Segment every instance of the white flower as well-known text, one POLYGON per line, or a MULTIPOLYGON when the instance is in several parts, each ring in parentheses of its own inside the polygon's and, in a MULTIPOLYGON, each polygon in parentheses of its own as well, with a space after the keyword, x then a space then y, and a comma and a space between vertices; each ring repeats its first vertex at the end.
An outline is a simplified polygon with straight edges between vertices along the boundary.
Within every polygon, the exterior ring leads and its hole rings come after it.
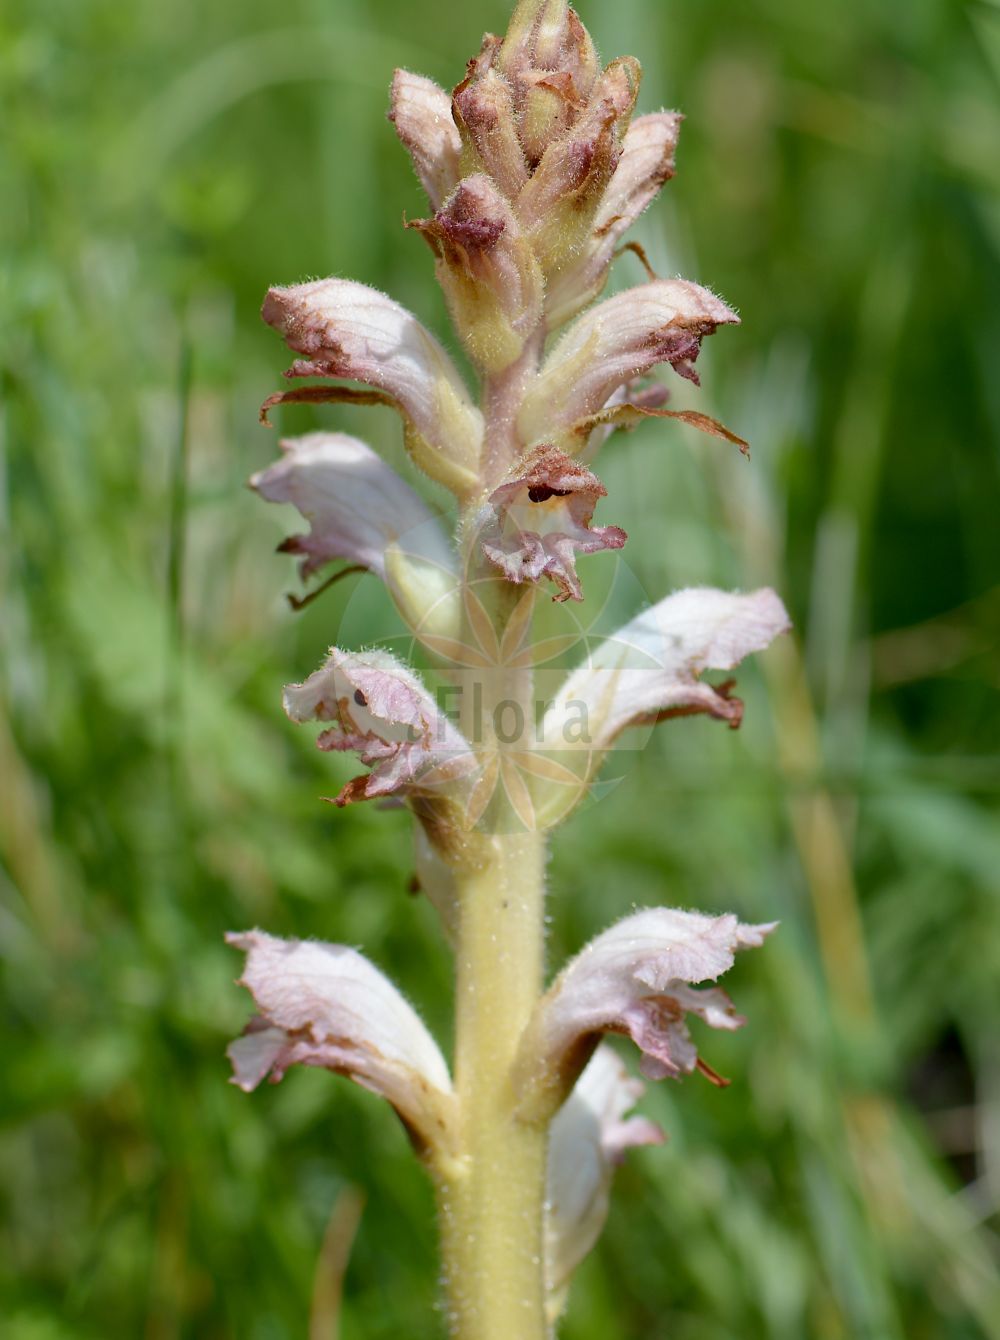
POLYGON ((728 694, 729 686, 716 688, 698 678, 705 670, 732 670, 746 655, 763 650, 791 625, 779 596, 767 588, 746 595, 707 588, 692 588, 671 595, 645 611, 600 644, 588 662, 568 676, 545 715, 542 726, 543 747, 547 750, 583 749, 591 756, 587 776, 593 776, 604 754, 627 726, 653 723, 674 716, 706 713, 736 726, 742 720, 743 704, 728 694))
POLYGON ((250 479, 250 486, 269 502, 293 504, 310 524, 309 534, 290 537, 281 547, 282 551, 302 555, 301 574, 305 578, 339 558, 368 568, 386 584, 407 624, 417 632, 432 629, 441 636, 452 630, 455 617, 457 566, 451 544, 435 515, 415 491, 364 443, 345 434, 319 432, 281 442, 282 458, 250 479))
POLYGON ((590 527, 597 502, 607 491, 593 473, 558 449, 544 444, 514 464, 510 477, 491 493, 475 521, 484 553, 512 583, 537 582, 547 577, 557 583, 557 601, 584 599, 575 564, 576 554, 621 549, 628 537, 619 527, 590 527))
POLYGON ((626 1113, 640 1100, 645 1088, 641 1081, 629 1076, 624 1064, 611 1048, 600 1044, 550 1127, 546 1214, 546 1284, 550 1300, 549 1309, 551 1322, 560 1314, 573 1272, 597 1242, 607 1218, 614 1172, 629 1147, 662 1144, 665 1135, 655 1123, 641 1116, 625 1120, 626 1113))
POLYGON ((242 984, 251 992, 258 1014, 228 1050, 236 1084, 248 1093, 268 1077, 276 1083, 293 1063, 323 1067, 344 1075, 386 1098, 396 1108, 421 1152, 448 1153, 456 1139, 451 1079, 444 1058, 422 1021, 391 981, 360 953, 346 946, 307 941, 278 939, 257 930, 228 936, 226 942, 248 954, 242 984))
MULTIPOLYGON (((306 357, 292 365, 287 376, 354 379, 373 387, 400 410, 408 427, 407 444, 418 464, 435 479, 461 494, 475 485, 482 437, 482 414, 472 403, 460 374, 438 341, 410 312, 380 292, 356 282, 330 278, 294 286, 270 288, 262 308, 263 319, 281 333, 292 350, 306 357)), ((315 400, 324 396, 323 388, 308 388, 306 398, 315 400)), ((294 392, 283 398, 302 398, 294 392)), ((328 398, 338 398, 338 392, 331 391, 328 398)))
POLYGON ((285 688, 284 703, 288 716, 297 723, 314 721, 334 723, 317 738, 320 750, 356 752, 371 772, 348 783, 335 800, 339 806, 396 793, 448 795, 454 783, 475 765, 470 747, 444 714, 417 675, 389 653, 378 651, 348 653, 333 647, 324 666, 303 683, 285 688))
POLYGON ((759 946, 775 925, 744 925, 732 914, 717 917, 656 907, 631 915, 594 939, 566 967, 537 1007, 523 1039, 516 1068, 523 1116, 530 1119, 552 1110, 572 1087, 602 1033, 615 1032, 630 1036, 643 1053, 642 1068, 648 1079, 677 1078, 698 1068, 716 1082, 725 1083, 700 1060, 684 1019, 693 1012, 714 1028, 734 1030, 746 1022, 735 1013, 727 995, 718 988, 695 990, 691 985, 716 979, 731 967, 737 950, 759 946))
POLYGON ((569 451, 582 445, 576 432, 577 425, 602 411, 618 388, 666 361, 681 375, 697 382, 693 365, 698 356, 702 339, 722 325, 738 323, 739 317, 709 290, 682 279, 654 281, 623 292, 588 310, 571 325, 548 356, 525 400, 517 423, 524 441, 554 440, 569 451))

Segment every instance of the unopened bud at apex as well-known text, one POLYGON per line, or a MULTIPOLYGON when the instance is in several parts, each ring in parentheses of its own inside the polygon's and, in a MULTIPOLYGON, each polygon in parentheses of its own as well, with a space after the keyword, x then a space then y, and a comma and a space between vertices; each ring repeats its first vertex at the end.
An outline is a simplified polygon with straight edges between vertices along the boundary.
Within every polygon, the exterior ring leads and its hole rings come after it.
POLYGON ((517 120, 513 89, 508 80, 494 67, 500 39, 487 33, 480 54, 469 63, 468 77, 454 89, 453 116, 462 140, 462 166, 466 173, 487 172, 511 201, 515 201, 528 180, 529 171, 517 131, 517 120))

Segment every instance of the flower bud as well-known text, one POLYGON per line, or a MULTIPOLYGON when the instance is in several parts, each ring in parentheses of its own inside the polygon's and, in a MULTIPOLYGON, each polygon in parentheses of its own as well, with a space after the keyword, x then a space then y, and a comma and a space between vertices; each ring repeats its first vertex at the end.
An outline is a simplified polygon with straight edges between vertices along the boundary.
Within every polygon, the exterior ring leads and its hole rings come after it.
POLYGON ((530 166, 536 167, 549 144, 571 127, 587 104, 600 71, 600 66, 592 39, 574 11, 563 6, 564 14, 546 24, 544 19, 537 29, 529 63, 521 65, 515 78, 519 90, 518 111, 521 137, 530 166))
POLYGON ((470 62, 468 77, 455 89, 453 97, 453 114, 463 142, 463 166, 468 174, 483 171, 492 177, 501 191, 513 202, 528 180, 528 169, 518 135, 513 89, 507 80, 494 66, 499 39, 487 34, 480 54, 470 62))
POLYGON ((561 137, 549 143, 536 169, 517 200, 519 218, 532 237, 546 275, 556 273, 583 247, 590 233, 604 193, 619 163, 622 140, 637 98, 641 71, 638 61, 627 56, 611 63, 597 81, 586 108, 561 137))
POLYGON ((600 66, 590 35, 573 10, 562 0, 556 0, 544 6, 525 36, 519 41, 516 34, 517 15, 499 54, 499 63, 514 85, 520 137, 530 168, 535 169, 549 145, 571 127, 588 103, 600 66))
POLYGON ((452 117, 451 101, 447 93, 431 80, 398 68, 393 77, 389 118, 394 125, 399 138, 410 154, 414 168, 434 208, 438 208, 460 179, 461 138, 452 117))
POLYGON ((640 117, 631 124, 624 139, 621 157, 594 219, 592 231, 579 251, 551 279, 546 301, 546 311, 549 329, 554 329, 588 305, 603 289, 613 257, 625 232, 654 199, 664 183, 674 175, 676 150, 682 115, 672 112, 661 112, 640 117))
POLYGON ((519 357, 526 341, 541 320, 544 295, 544 279, 530 244, 524 237, 511 208, 489 177, 482 174, 466 178, 433 219, 414 222, 437 255, 437 272, 456 327, 476 364, 487 373, 499 373, 519 357))

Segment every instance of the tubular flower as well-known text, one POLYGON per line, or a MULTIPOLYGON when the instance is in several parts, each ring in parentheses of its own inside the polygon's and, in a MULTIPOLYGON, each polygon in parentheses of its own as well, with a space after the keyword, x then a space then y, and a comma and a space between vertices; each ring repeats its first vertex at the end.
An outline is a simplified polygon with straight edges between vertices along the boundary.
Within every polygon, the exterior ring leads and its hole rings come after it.
POLYGON ((421 1150, 444 1150, 454 1141, 452 1084, 444 1058, 420 1018, 389 979, 365 957, 347 946, 296 940, 282 940, 256 930, 227 936, 227 943, 247 954, 242 984, 250 991, 258 1012, 245 1031, 228 1049, 235 1084, 249 1093, 266 1078, 278 1083, 292 1064, 323 1067, 348 1076, 393 1104, 421 1150))
POLYGON ((332 649, 325 665, 303 683, 286 687, 283 704, 290 719, 300 724, 309 721, 332 723, 316 741, 320 750, 356 753, 371 772, 348 783, 335 800, 338 806, 399 793, 446 795, 473 764, 470 747, 440 709, 416 675, 388 653, 377 651, 353 654, 332 649))
POLYGON ((261 311, 265 321, 279 331, 292 350, 306 357, 294 363, 287 376, 351 379, 371 385, 402 413, 407 429, 407 442, 417 462, 438 481, 460 492, 474 483, 482 434, 482 421, 454 364, 434 337, 409 312, 381 293, 352 281, 327 279, 269 291, 261 311))
POLYGON ((357 439, 341 433, 314 433, 301 438, 281 440, 282 458, 250 479, 250 486, 269 502, 293 504, 310 524, 309 534, 289 537, 281 546, 281 551, 301 556, 300 572, 304 580, 338 558, 366 568, 385 582, 407 624, 416 631, 446 632, 453 622, 458 563, 440 523, 418 494, 367 446, 357 439))
POLYGON ((622 548, 628 537, 619 527, 591 528, 590 523, 597 502, 607 491, 594 474, 554 447, 542 445, 516 466, 516 476, 492 491, 478 521, 483 552, 511 583, 537 582, 546 575, 558 585, 557 600, 583 600, 582 588, 575 566, 575 554, 622 548))
POLYGON ((580 446, 578 429, 605 406, 618 389, 661 363, 669 363, 678 374, 696 383, 698 378, 694 368, 703 339, 723 324, 737 324, 740 318, 705 288, 682 280, 655 281, 608 299, 581 316, 554 347, 524 401, 517 424, 527 442, 555 432, 557 442, 580 446))
POLYGON ((743 703, 730 695, 731 683, 716 688, 699 678, 705 670, 732 670, 750 653, 763 650, 791 625, 781 600, 768 588, 744 595, 707 588, 695 588, 673 594, 645 611, 599 645, 588 661, 567 678, 546 711, 541 730, 543 749, 554 751, 576 750, 586 756, 585 778, 592 778, 604 756, 627 727, 655 724, 673 717, 706 714, 738 727, 743 718, 743 703))
POLYGON ((726 994, 718 988, 695 990, 692 985, 716 979, 732 967, 737 950, 760 946, 775 925, 744 925, 731 915, 715 917, 657 907, 631 915, 594 939, 564 970, 539 1005, 523 1039, 518 1068, 522 1115, 530 1119, 560 1104, 578 1078, 602 1033, 624 1033, 641 1048, 643 1073, 650 1079, 678 1078, 699 1068, 716 1083, 726 1084, 700 1059, 684 1019, 693 1013, 714 1028, 732 1030, 744 1025, 726 994))
POLYGON ((550 1321, 555 1321, 563 1307, 573 1272, 598 1241, 608 1215, 614 1172, 629 1148, 662 1144, 666 1136, 656 1124, 644 1117, 624 1118, 644 1094, 644 1085, 627 1073, 625 1066, 611 1048, 600 1044, 551 1124, 549 1145, 546 1214, 546 1275, 550 1321))

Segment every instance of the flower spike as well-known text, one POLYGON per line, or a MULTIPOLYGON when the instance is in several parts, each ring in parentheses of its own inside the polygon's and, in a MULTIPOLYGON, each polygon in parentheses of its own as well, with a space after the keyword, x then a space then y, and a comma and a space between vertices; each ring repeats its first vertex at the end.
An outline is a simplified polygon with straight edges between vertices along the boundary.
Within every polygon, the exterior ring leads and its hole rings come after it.
POLYGON ((661 363, 693 382, 703 339, 740 318, 708 289, 682 279, 659 279, 637 241, 624 242, 643 262, 648 281, 597 304, 626 233, 673 175, 681 115, 664 110, 635 118, 642 67, 628 55, 602 66, 587 30, 566 0, 518 0, 505 37, 487 34, 452 94, 414 73, 395 71, 389 116, 431 204, 426 217, 408 224, 428 242, 453 326, 479 382, 475 400, 444 346, 400 304, 364 285, 333 278, 269 290, 261 314, 294 351, 293 388, 266 399, 261 418, 275 405, 384 405, 399 411, 412 460, 458 500, 454 536, 445 537, 434 509, 361 441, 328 431, 282 442, 283 457, 250 481, 265 499, 294 504, 309 524, 281 547, 300 556, 303 579, 338 560, 383 580, 437 679, 428 680, 385 650, 331 650, 319 671, 285 689, 285 711, 294 722, 320 722, 319 749, 357 754, 366 771, 343 786, 336 805, 376 799, 409 809, 415 824, 415 885, 439 913, 456 958, 455 1087, 433 1038, 393 984, 355 950, 249 933, 229 938, 248 953, 246 979, 259 1013, 230 1049, 237 1084, 248 1090, 299 1062, 346 1074, 391 1101, 435 1175, 443 1234, 448 1323, 452 1335, 538 1340, 553 1334, 574 1270, 602 1232, 615 1168, 627 1148, 663 1140, 655 1124, 628 1114, 644 1090, 602 1038, 616 1032, 637 1044, 647 1078, 680 1077, 694 1070, 726 1084, 697 1053, 687 1016, 724 1030, 743 1023, 716 982, 740 949, 760 944, 772 927, 662 908, 635 913, 595 938, 543 992, 546 833, 592 788, 603 759, 626 729, 699 712, 738 726, 744 705, 704 673, 730 670, 790 626, 776 593, 686 589, 658 602, 602 642, 567 612, 542 636, 536 586, 551 581, 555 601, 583 600, 577 556, 623 547, 625 531, 592 523, 606 488, 588 466, 610 433, 651 418, 676 419, 747 449, 747 443, 704 413, 667 406, 668 388, 648 375, 661 363), (543 669, 582 641, 588 653, 551 699, 541 700, 543 669))

